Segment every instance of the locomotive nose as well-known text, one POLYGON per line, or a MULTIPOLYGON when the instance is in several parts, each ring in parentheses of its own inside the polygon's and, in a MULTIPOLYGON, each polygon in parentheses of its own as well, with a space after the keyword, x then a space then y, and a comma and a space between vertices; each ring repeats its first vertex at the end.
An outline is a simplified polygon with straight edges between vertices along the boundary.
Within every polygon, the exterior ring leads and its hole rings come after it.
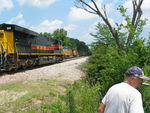
POLYGON ((0 53, 2 53, 2 47, 1 49, 2 44, 3 36, 4 35, 2 31, 0 31, 0 53))
POLYGON ((0 54, 2 54, 3 50, 3 42, 2 44, 4 35, 3 31, 0 31, 0 54))
POLYGON ((3 33, 4 32, 0 31, 0 38, 3 38, 3 33))

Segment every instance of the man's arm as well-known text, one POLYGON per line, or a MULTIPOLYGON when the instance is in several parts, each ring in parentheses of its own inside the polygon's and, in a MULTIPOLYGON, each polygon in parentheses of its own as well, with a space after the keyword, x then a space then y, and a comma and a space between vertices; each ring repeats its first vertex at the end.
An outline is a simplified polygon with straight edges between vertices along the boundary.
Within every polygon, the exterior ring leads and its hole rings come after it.
POLYGON ((104 113, 104 112, 106 105, 101 103, 98 109, 98 113, 104 113))

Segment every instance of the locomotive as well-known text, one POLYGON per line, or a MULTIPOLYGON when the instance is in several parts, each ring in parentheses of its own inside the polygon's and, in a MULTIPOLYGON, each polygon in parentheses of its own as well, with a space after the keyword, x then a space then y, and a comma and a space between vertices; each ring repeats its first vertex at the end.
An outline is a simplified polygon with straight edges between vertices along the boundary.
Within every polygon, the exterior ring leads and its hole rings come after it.
POLYGON ((32 67, 36 65, 39 65, 51 63, 60 62, 62 61, 64 57, 63 48, 60 41, 52 38, 42 36, 36 32, 20 26, 12 24, 0 24, 0 71, 7 70, 5 71, 18 70, 16 69, 22 68, 24 69, 28 67, 32 67))
POLYGON ((70 49, 66 47, 64 47, 63 50, 63 55, 64 57, 63 58, 67 59, 73 57, 78 57, 79 56, 78 51, 74 49, 70 49))

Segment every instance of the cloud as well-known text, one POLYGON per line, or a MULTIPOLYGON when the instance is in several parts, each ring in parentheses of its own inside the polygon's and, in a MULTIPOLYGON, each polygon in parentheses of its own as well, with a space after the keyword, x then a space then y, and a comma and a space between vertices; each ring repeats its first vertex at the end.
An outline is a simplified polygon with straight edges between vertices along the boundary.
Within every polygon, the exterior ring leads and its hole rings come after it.
POLYGON ((72 7, 70 13, 69 14, 69 18, 72 20, 84 20, 94 18, 97 16, 93 14, 87 12, 82 9, 76 8, 77 7, 72 7))
MULTIPOLYGON (((68 18, 69 16, 69 19, 74 20, 83 20, 92 19, 98 17, 97 15, 93 14, 90 13, 80 8, 74 7, 71 8, 68 18)), ((111 13, 115 11, 115 3, 116 3, 120 0, 114 0, 113 3, 111 2, 107 4, 105 4, 106 6, 106 10, 107 14, 111 13)), ((102 14, 103 14, 103 9, 102 11, 103 7, 102 4, 103 6, 103 0, 96 0, 96 5, 97 3, 98 7, 102 14)), ((92 2, 87 3, 92 7, 94 7, 94 6, 92 2)), ((87 9, 89 10, 91 9, 88 9, 88 6, 87 9)))
POLYGON ((36 26, 31 26, 31 29, 35 31, 40 33, 41 32, 52 32, 57 29, 61 28, 65 28, 64 29, 68 31, 72 31, 72 30, 76 29, 77 26, 73 24, 68 24, 70 25, 66 26, 63 27, 63 21, 59 20, 56 20, 50 21, 47 19, 45 20, 38 25, 36 26))
MULTIPOLYGON (((150 10, 149 3, 150 5, 150 0, 144 0, 142 6, 143 14, 143 18, 146 18, 150 21, 150 16, 149 15, 150 10)), ((149 25, 150 23, 149 21, 149 25)))
POLYGON ((86 34, 81 35, 78 39, 81 41, 85 42, 87 44, 92 44, 90 43, 94 42, 94 38, 88 33, 84 33, 86 34))
POLYGON ((106 4, 106 11, 107 13, 111 13, 111 14, 115 12, 116 13, 117 13, 116 10, 117 12, 116 8, 117 10, 118 4, 120 1, 121 0, 114 0, 106 4))
POLYGON ((150 5, 150 0, 144 0, 142 5, 142 9, 145 10, 150 10, 149 3, 150 5))
MULTIPOLYGON (((90 13, 82 9, 76 7, 72 7, 71 9, 68 17, 70 18, 68 19, 75 20, 83 20, 95 18, 97 17, 97 15, 90 13)), ((101 9, 102 0, 97 0, 96 3, 98 4, 98 8, 101 9)), ((93 3, 91 2, 87 3, 92 7, 94 7, 93 3)), ((89 10, 91 9, 88 9, 88 6, 87 9, 89 10)))
POLYGON ((73 24, 71 24, 63 28, 66 29, 64 30, 71 31, 77 28, 77 26, 73 24))
POLYGON ((5 9, 9 9, 13 8, 14 5, 13 4, 12 0, 1 0, 0 3, 1 1, 0 6, 0 12, 1 12, 5 9))
POLYGON ((23 17, 23 14, 21 13, 20 12, 17 16, 12 18, 7 22, 6 23, 12 24, 16 24, 21 26, 25 26, 25 21, 23 17))
MULTIPOLYGON (((97 23, 98 24, 98 22, 99 21, 95 22, 89 26, 89 27, 86 31, 81 34, 81 37, 80 35, 78 39, 85 42, 87 44, 92 44, 90 43, 95 42, 95 38, 94 37, 90 35, 90 33, 94 33, 93 34, 97 32, 96 27, 97 23)), ((102 24, 102 21, 101 22, 102 24)))
POLYGON ((42 23, 37 26, 32 26, 31 29, 35 30, 33 31, 42 32, 51 32, 57 29, 62 27, 63 22, 59 20, 55 20, 50 22, 49 20, 44 20, 42 23))
POLYGON ((28 4, 34 6, 44 8, 42 7, 46 7, 54 3, 55 2, 57 1, 55 0, 16 0, 18 1, 20 5, 28 4))

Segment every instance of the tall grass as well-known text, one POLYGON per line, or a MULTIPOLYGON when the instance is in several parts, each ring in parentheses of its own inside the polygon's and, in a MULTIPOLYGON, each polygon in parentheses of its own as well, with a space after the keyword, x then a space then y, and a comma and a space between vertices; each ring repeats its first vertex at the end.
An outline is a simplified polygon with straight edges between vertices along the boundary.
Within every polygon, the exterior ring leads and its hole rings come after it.
POLYGON ((61 98, 57 98, 59 99, 52 104, 50 105, 45 105, 44 104, 45 108, 43 107, 45 111, 49 109, 50 111, 51 109, 52 113, 97 113, 97 109, 99 104, 99 101, 101 98, 100 94, 98 92, 98 88, 97 86, 91 87, 87 82, 83 81, 79 81, 75 82, 68 90, 67 88, 66 94, 63 99, 61 98))
MULTIPOLYGON (((83 81, 78 81, 76 82, 67 90, 65 98, 65 103, 67 106, 66 111, 68 111, 64 113, 97 113, 97 109, 99 104, 99 101, 101 97, 99 93, 98 92, 98 87, 94 86, 96 87, 91 87, 87 82, 83 81)), ((63 113, 65 112, 57 112, 59 113, 63 113)))

